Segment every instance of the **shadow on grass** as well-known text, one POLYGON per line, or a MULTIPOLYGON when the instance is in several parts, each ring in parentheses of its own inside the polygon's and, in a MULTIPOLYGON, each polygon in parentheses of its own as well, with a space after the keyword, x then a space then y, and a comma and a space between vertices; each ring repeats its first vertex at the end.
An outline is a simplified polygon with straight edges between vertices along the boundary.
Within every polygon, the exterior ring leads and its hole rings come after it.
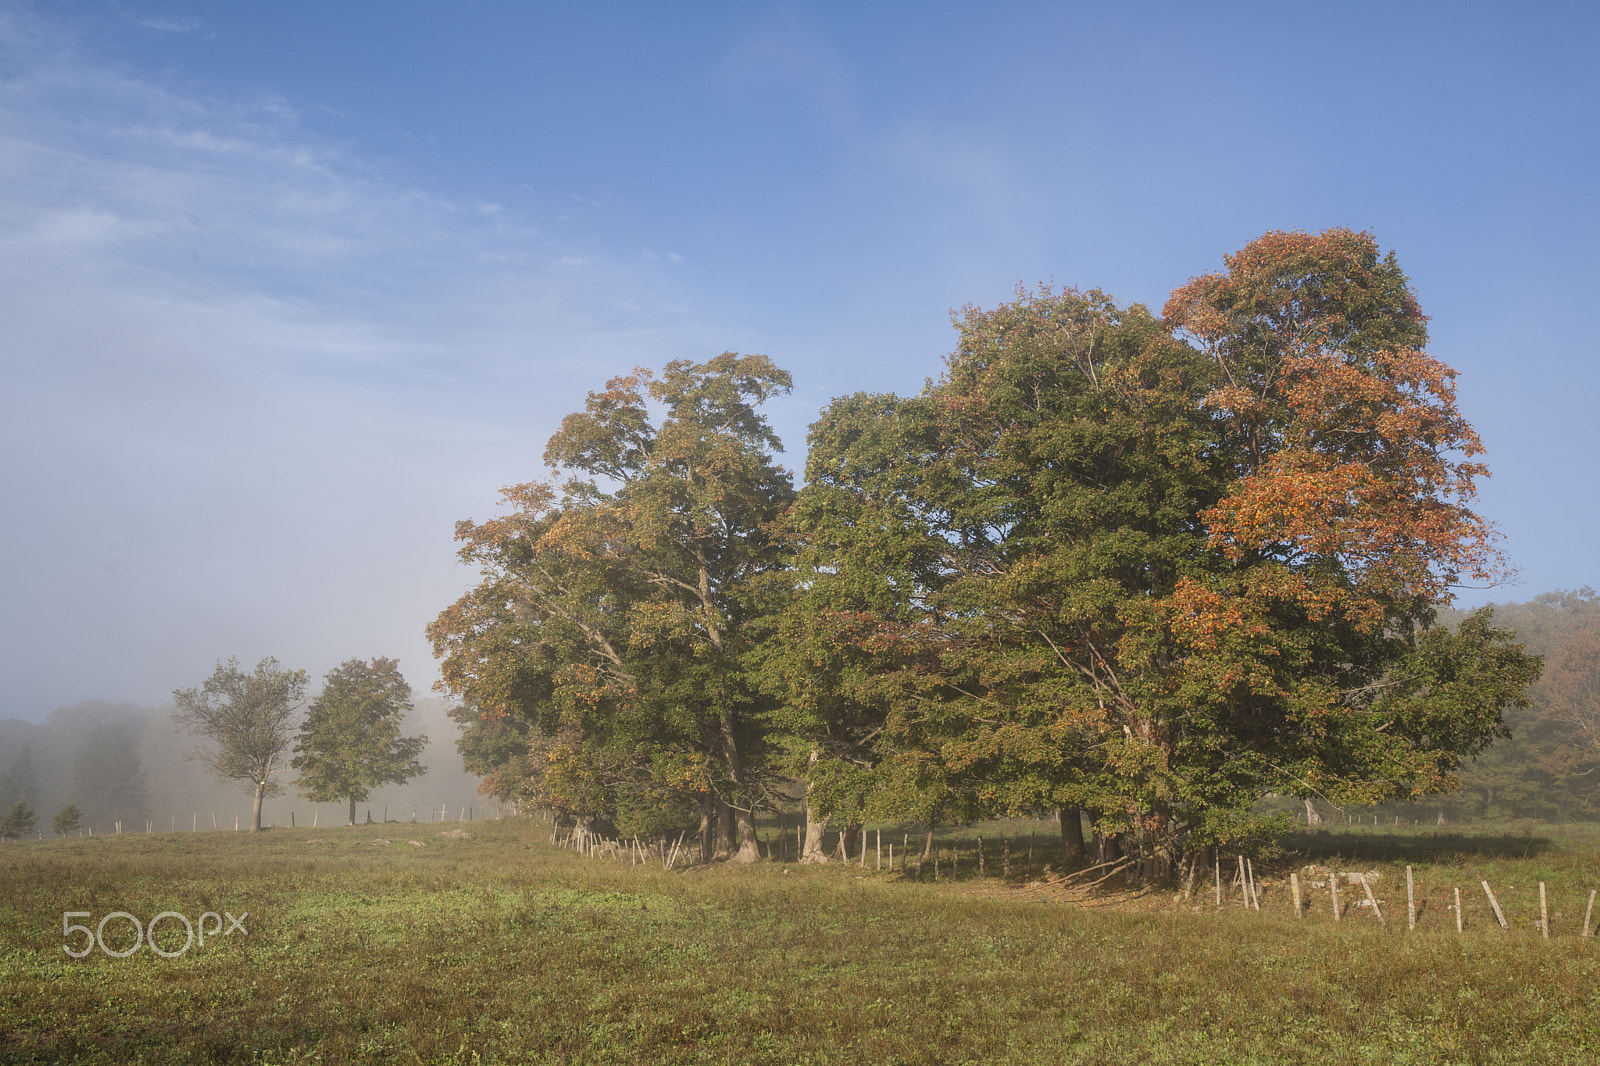
POLYGON ((1547 837, 1524 834, 1421 833, 1409 834, 1356 833, 1335 831, 1302 831, 1280 837, 1278 843, 1283 849, 1310 862, 1318 862, 1331 858, 1379 862, 1418 863, 1474 859, 1514 859, 1542 856, 1558 850, 1558 845, 1547 837))

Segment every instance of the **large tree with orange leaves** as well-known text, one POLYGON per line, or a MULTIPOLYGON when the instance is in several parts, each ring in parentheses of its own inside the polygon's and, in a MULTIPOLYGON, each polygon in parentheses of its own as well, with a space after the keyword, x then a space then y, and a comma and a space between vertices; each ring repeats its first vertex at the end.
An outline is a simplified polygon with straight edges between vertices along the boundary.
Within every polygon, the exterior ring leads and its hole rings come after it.
MULTIPOLYGON (((1539 666, 1480 614, 1452 631, 1434 625, 1434 610, 1462 580, 1492 580, 1501 563, 1490 529, 1472 508, 1482 445, 1456 406, 1451 369, 1424 353, 1425 321, 1401 269, 1366 235, 1337 230, 1318 235, 1270 233, 1174 293, 1161 320, 1095 293, 1025 293, 994 311, 966 310, 943 378, 918 396, 839 400, 813 429, 813 451, 796 523, 811 545, 825 539, 801 604, 874 651, 879 668, 853 663, 854 694, 900 679, 873 722, 851 692, 810 725, 812 740, 895 785, 894 767, 912 767, 949 809, 1063 807, 1064 847, 1075 853, 1079 807, 1092 815, 1104 858, 1142 859, 1154 875, 1197 848, 1258 832, 1249 808, 1270 791, 1365 802, 1446 790, 1458 765, 1499 733, 1502 707, 1518 700, 1539 666), (837 744, 841 719, 873 740, 868 755, 837 744)), ((794 694, 841 692, 816 682, 829 658, 793 643, 788 674, 794 694)))
POLYGON ((1200 400, 1218 425, 1218 447, 1234 466, 1219 501, 1202 513, 1216 565, 1175 587, 1164 621, 1181 653, 1244 705, 1281 707, 1287 743, 1275 744, 1270 767, 1280 789, 1370 800, 1444 790, 1463 756, 1477 752, 1499 731, 1500 711, 1538 675, 1538 664, 1478 616, 1448 634, 1434 627, 1434 612, 1460 583, 1494 581, 1504 566, 1491 529, 1473 508, 1477 479, 1487 476, 1481 440, 1457 408, 1453 369, 1424 352, 1426 320, 1392 252, 1383 257, 1370 234, 1334 229, 1321 234, 1269 233, 1226 259, 1226 271, 1196 278, 1173 293, 1163 314, 1169 330, 1192 341, 1217 374, 1214 385, 1200 400), (1226 640, 1245 641, 1237 654, 1221 650, 1226 640))

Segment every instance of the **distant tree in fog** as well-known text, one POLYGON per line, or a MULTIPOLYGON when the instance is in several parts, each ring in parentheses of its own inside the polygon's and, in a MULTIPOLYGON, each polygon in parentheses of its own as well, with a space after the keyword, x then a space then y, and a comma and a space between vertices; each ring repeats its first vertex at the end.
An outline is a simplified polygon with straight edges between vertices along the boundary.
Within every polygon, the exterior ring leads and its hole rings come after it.
POLYGON ((252 674, 243 672, 236 657, 218 665, 212 676, 199 687, 175 690, 173 720, 180 730, 202 739, 203 744, 192 753, 220 780, 239 782, 253 797, 251 832, 260 831, 263 798, 281 793, 284 787, 272 778, 290 770, 286 755, 292 742, 295 722, 308 681, 305 670, 284 670, 274 657, 259 662, 252 674))
POLYGON ((0 776, 0 805, 8 805, 19 799, 38 800, 38 787, 32 761, 31 746, 24 745, 6 772, 0 776))
POLYGON ((19 799, 0 818, 0 839, 17 839, 31 835, 34 831, 36 823, 36 814, 24 801, 19 799))
POLYGON ((92 824, 108 825, 114 820, 141 821, 146 817, 146 780, 137 749, 137 738, 129 728, 115 723, 106 723, 93 728, 80 744, 73 760, 71 779, 72 792, 83 804, 85 814, 92 824))
POLYGON ((292 766, 300 772, 299 790, 314 802, 348 800, 350 824, 355 824, 356 802, 367 799, 370 789, 389 784, 401 784, 425 771, 418 758, 426 743, 426 737, 401 737, 401 722, 412 708, 411 691, 393 659, 375 658, 370 662, 352 659, 326 674, 322 693, 313 701, 297 741, 292 766))
POLYGON ((51 828, 54 833, 60 836, 66 836, 79 829, 81 825, 82 817, 81 812, 75 802, 69 802, 60 809, 51 821, 51 828))

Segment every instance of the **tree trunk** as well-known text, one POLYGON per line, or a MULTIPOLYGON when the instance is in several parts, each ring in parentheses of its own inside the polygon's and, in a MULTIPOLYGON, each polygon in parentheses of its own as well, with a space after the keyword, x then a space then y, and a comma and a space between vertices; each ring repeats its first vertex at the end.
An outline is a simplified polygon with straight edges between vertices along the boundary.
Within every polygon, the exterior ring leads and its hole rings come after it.
POLYGON ((1093 838, 1096 855, 1095 861, 1102 864, 1114 861, 1122 857, 1121 834, 1102 832, 1097 826, 1097 819, 1091 814, 1090 821, 1093 832, 1093 838))
POLYGON ((1308 827, 1323 824, 1323 819, 1310 798, 1303 799, 1308 827))
POLYGON ((919 861, 929 861, 932 855, 935 828, 934 823, 930 821, 927 828, 924 844, 919 861))
MULTIPOLYGON (((818 817, 815 807, 809 800, 809 795, 805 804, 806 821, 804 842, 800 859, 800 863, 826 863, 829 859, 823 850, 823 841, 828 821, 826 817, 818 817)), ((808 783, 807 789, 808 794, 812 786, 808 783)))
POLYGON ((735 812, 738 837, 738 848, 733 861, 740 863, 751 863, 759 861, 761 857, 759 840, 756 830, 752 811, 745 808, 737 808, 735 812))
POLYGON ((356 801, 353 795, 349 797, 348 820, 348 824, 352 826, 356 825, 356 801))
POLYGON ((1080 809, 1076 807, 1063 807, 1059 809, 1060 829, 1063 861, 1069 865, 1081 862, 1085 854, 1085 847, 1080 809))
POLYGON ((716 802, 716 839, 713 859, 717 861, 728 860, 733 854, 734 827, 733 810, 727 802, 719 797, 716 802))
POLYGON ((700 861, 703 865, 711 861, 714 845, 714 824, 715 798, 707 794, 701 796, 700 803, 699 849, 700 861))
POLYGON ((734 712, 730 710, 723 712, 721 723, 722 741, 729 777, 734 786, 735 805, 732 812, 736 823, 738 851, 731 856, 733 861, 740 863, 751 863, 759 861, 760 854, 753 816, 753 799, 746 787, 737 740, 734 712))
POLYGON ((253 804, 251 826, 250 832, 259 832, 261 828, 261 817, 264 794, 267 784, 265 780, 256 783, 253 799, 253 804))

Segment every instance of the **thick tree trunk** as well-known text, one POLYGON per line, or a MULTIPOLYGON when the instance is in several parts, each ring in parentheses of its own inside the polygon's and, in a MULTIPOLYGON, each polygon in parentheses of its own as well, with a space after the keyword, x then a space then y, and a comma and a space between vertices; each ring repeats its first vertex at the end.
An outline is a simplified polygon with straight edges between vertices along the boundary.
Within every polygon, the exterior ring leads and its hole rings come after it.
POLYGON ((734 848, 734 812, 730 805, 719 797, 716 803, 716 841, 713 856, 714 861, 728 860, 732 855, 734 848))
POLYGON ((921 852, 919 861, 927 861, 931 859, 933 848, 935 826, 931 821, 928 825, 923 848, 921 852))
POLYGON ((759 840, 754 823, 753 813, 749 810, 740 807, 736 812, 736 826, 738 834, 738 850, 733 860, 740 863, 751 863, 759 861, 761 857, 759 840))
POLYGON ((353 795, 349 798, 348 819, 348 824, 352 826, 356 825, 356 801, 353 795))
POLYGON ((259 832, 261 828, 261 818, 264 795, 267 783, 265 780, 256 783, 253 798, 253 805, 250 832, 259 832))
POLYGON ((753 815, 753 798, 747 788, 738 746, 736 724, 732 710, 722 714, 721 729, 723 746, 729 777, 734 785, 735 803, 733 810, 737 836, 737 851, 730 856, 737 863, 751 863, 759 861, 760 855, 753 815))
POLYGON ((1076 807, 1063 807, 1058 810, 1063 861, 1069 865, 1081 862, 1085 854, 1085 847, 1080 809, 1076 807))
POLYGON ((1322 824, 1323 820, 1310 798, 1303 799, 1306 814, 1307 826, 1314 826, 1322 824))
MULTIPOLYGON (((815 808, 808 798, 805 804, 806 823, 805 834, 800 862, 809 864, 826 863, 829 859, 823 849, 823 842, 828 822, 827 817, 819 817, 815 808)), ((808 792, 811 787, 808 782, 808 792)))

